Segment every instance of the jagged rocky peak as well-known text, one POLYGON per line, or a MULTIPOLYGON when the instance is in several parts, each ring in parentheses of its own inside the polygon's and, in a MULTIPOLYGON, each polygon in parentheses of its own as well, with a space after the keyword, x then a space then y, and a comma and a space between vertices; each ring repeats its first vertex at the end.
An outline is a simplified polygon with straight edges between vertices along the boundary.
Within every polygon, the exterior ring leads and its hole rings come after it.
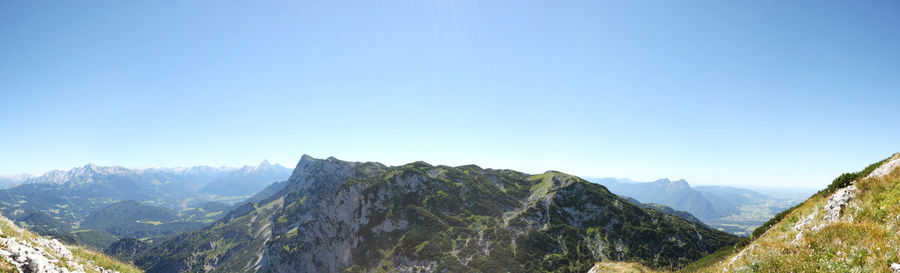
POLYGON ((671 186, 681 188, 690 188, 690 186, 687 181, 684 180, 684 179, 681 179, 673 181, 670 184, 671 186))
POLYGON ((352 162, 342 161, 332 157, 325 159, 317 159, 307 155, 303 155, 297 165, 294 171, 288 181, 289 185, 298 189, 302 189, 328 182, 339 182, 349 178, 351 171, 359 162, 352 162))
POLYGON ((29 179, 24 183, 44 183, 61 184, 70 182, 77 177, 79 182, 92 182, 95 177, 108 175, 129 174, 135 173, 134 170, 118 166, 100 166, 92 163, 88 163, 82 167, 77 167, 67 171, 61 170, 56 170, 50 171, 41 176, 29 179))
POLYGON ((247 165, 239 169, 239 172, 243 174, 248 174, 259 171, 270 171, 274 170, 279 167, 283 168, 282 166, 275 164, 276 165, 271 164, 268 160, 263 160, 260 164, 255 166, 247 165))
POLYGON ((653 183, 660 184, 667 184, 665 185, 671 184, 671 180, 667 178, 660 178, 662 179, 658 179, 654 181, 653 182, 653 183))
POLYGON ((666 178, 660 178, 652 183, 664 185, 668 188, 671 189, 675 189, 690 188, 690 186, 687 182, 687 181, 683 179, 673 180, 666 178))
POLYGON ((270 170, 279 167, 284 167, 277 164, 272 164, 267 160, 263 160, 259 165, 255 166, 248 166, 244 168, 249 168, 253 170, 270 170))
POLYGON ((76 168, 72 173, 80 173, 103 174, 108 174, 117 173, 132 172, 132 170, 130 169, 118 166, 101 166, 91 163, 87 163, 84 167, 80 169, 76 168))

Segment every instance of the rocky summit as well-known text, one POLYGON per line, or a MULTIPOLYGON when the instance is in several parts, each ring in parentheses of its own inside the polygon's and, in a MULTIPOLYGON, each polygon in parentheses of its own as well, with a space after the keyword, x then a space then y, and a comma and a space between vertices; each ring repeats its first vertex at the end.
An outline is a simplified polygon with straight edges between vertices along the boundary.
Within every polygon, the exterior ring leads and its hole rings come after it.
POLYGON ((551 171, 535 175, 509 170, 484 169, 473 165, 455 167, 435 166, 422 162, 390 167, 379 163, 346 162, 334 158, 320 159, 303 156, 283 188, 258 202, 248 202, 202 230, 185 233, 138 253, 135 263, 149 272, 586 272, 598 261, 629 261, 660 268, 677 268, 737 241, 736 237, 652 208, 637 206, 609 192, 606 188, 560 172, 551 171))

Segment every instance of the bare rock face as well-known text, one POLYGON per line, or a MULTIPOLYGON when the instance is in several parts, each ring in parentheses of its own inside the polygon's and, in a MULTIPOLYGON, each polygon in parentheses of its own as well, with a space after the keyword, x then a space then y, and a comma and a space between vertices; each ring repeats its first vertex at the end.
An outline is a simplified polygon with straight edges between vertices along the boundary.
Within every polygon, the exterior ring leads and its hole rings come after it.
POLYGON ((852 185, 838 190, 829 198, 828 202, 824 208, 826 213, 823 219, 827 222, 832 222, 838 220, 841 214, 841 210, 855 197, 856 191, 856 186, 852 185))

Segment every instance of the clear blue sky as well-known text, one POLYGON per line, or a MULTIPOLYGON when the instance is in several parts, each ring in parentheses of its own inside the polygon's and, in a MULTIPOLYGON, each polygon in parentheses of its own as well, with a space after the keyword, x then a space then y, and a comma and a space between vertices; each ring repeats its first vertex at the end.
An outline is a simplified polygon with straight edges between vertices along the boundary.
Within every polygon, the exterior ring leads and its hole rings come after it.
POLYGON ((399 164, 419 160, 448 165, 473 164, 535 172, 553 169, 580 175, 630 177, 635 179, 684 178, 696 184, 820 187, 842 172, 856 170, 900 150, 900 1, 571 1, 566 4, 544 1, 224 1, 61 1, 3 1, 0 5, 0 174, 39 173, 92 163, 127 167, 256 164, 265 158, 292 167, 302 155, 399 164))

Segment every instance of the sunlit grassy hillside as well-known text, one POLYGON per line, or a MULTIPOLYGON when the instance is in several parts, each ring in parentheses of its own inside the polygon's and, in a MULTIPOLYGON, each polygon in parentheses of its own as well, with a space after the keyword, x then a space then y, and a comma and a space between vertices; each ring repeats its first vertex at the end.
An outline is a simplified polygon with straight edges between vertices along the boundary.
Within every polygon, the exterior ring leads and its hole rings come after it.
MULTIPOLYGON (((782 213, 755 232, 754 236, 733 248, 725 249, 697 261, 681 270, 683 272, 894 272, 890 266, 900 261, 900 184, 900 154, 896 154, 890 158, 874 164, 860 172, 841 175, 830 186, 799 205, 782 213), (828 202, 837 193, 852 192, 852 197, 833 219, 826 219, 828 202), (852 185, 856 190, 840 190, 852 185)), ((594 267, 595 272, 617 272, 624 269, 628 272, 652 272, 648 268, 634 264, 609 262, 601 263, 594 267)))
MULTIPOLYGON (((881 163, 856 174, 846 174, 841 176, 855 178, 851 184, 856 187, 855 194, 832 222, 825 219, 827 206, 835 188, 816 195, 789 212, 751 243, 710 266, 703 268, 702 272, 891 272, 890 264, 900 262, 900 213, 900 172, 895 166, 900 160, 900 153, 881 163)), ((835 182, 849 187, 840 176, 835 182)))

